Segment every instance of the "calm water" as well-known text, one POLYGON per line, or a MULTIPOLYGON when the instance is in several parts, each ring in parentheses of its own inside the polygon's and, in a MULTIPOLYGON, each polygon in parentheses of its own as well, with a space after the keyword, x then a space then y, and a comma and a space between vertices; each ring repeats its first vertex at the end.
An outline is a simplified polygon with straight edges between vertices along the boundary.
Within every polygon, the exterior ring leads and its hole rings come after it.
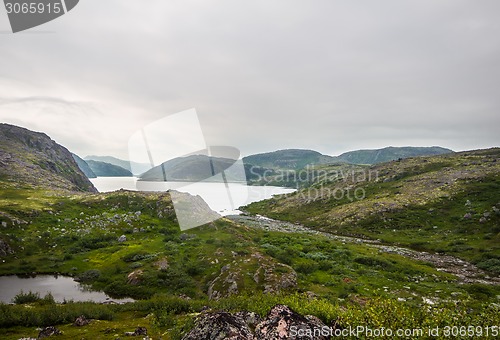
POLYGON ((22 291, 25 293, 32 292, 38 292, 43 298, 49 291, 57 302, 63 302, 63 300, 105 302, 110 300, 121 303, 134 301, 131 299, 112 299, 102 292, 89 291, 86 287, 73 280, 73 278, 61 276, 40 275, 32 278, 22 278, 15 276, 0 276, 0 302, 11 303, 13 298, 22 291))
POLYGON ((224 216, 241 213, 236 208, 251 203, 270 198, 274 195, 292 193, 295 189, 267 186, 248 186, 244 184, 236 183, 228 183, 227 186, 223 183, 203 182, 190 183, 188 182, 151 182, 139 181, 134 177, 99 177, 91 180, 95 187, 101 192, 108 192, 122 189, 148 191, 166 191, 170 189, 188 193, 192 195, 199 195, 210 207, 213 210, 224 216))

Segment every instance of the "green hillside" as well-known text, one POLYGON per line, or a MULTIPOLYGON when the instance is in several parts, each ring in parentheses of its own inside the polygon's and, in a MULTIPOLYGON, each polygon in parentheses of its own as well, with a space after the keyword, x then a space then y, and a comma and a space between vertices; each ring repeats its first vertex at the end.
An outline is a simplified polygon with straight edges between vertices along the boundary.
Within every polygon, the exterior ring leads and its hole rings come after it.
POLYGON ((499 148, 428 157, 422 157, 390 162, 347 173, 331 172, 331 176, 319 180, 311 186, 287 197, 254 203, 247 207, 248 211, 283 220, 298 222, 315 229, 342 235, 366 237, 388 243, 402 245, 416 249, 450 254, 473 261, 497 276, 500 272, 500 173, 499 148))
POLYGON ((119 166, 104 162, 99 161, 87 160, 86 162, 94 174, 100 177, 131 177, 134 175, 130 171, 123 168, 119 166))
MULTIPOLYGON (((300 193, 249 205, 248 211, 284 220, 273 220, 260 216, 236 216, 220 219, 197 228, 181 231, 177 222, 174 205, 169 193, 146 193, 121 190, 109 193, 76 192, 45 185, 45 179, 37 181, 24 173, 59 148, 56 144, 25 143, 10 137, 8 146, 17 145, 23 152, 9 153, 9 164, 21 164, 0 177, 0 275, 22 275, 53 274, 71 276, 93 289, 102 290, 113 297, 134 297, 137 301, 122 305, 70 302, 56 304, 51 296, 41 297, 25 292, 17 296, 15 305, 0 303, 0 338, 5 339, 36 338, 40 327, 55 326, 63 332, 57 339, 116 339, 140 326, 147 328, 148 336, 155 338, 180 339, 193 328, 199 314, 212 311, 253 312, 263 318, 276 304, 286 304, 298 313, 342 329, 357 325, 391 328, 423 328, 472 325, 483 327, 500 324, 498 297, 500 293, 498 274, 499 181, 499 148, 426 158, 416 158, 373 166, 318 165, 310 170, 310 181, 300 193), (71 325, 80 314, 93 321, 88 325, 79 327, 71 325), (337 188, 354 191, 356 201, 332 191, 337 188), (435 250, 446 255, 421 250, 435 250)), ((60 173, 57 167, 46 176, 71 186, 65 176, 77 167, 70 154, 67 172, 60 173)), ((195 205, 193 213, 211 214, 204 200, 197 196, 190 198, 195 205)), ((300 315, 301 320, 314 320, 300 315)))
POLYGON ((452 150, 440 147, 435 146, 431 147, 387 147, 382 149, 366 150, 357 150, 344 153, 338 156, 338 159, 353 164, 374 164, 412 157, 437 155, 450 153, 454 152, 452 150))
POLYGON ((299 170, 309 165, 335 163, 339 163, 335 157, 327 156, 315 151, 310 150, 292 149, 286 149, 272 152, 252 155, 243 158, 243 163, 266 168, 278 170, 284 169, 287 170, 299 170))

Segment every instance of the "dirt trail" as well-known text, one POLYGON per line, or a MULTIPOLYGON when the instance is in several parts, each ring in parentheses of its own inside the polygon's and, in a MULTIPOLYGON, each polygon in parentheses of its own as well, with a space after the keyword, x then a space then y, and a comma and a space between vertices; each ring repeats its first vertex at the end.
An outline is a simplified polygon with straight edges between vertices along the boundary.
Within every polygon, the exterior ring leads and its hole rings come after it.
POLYGON ((234 215, 226 217, 238 223, 244 224, 248 226, 260 228, 269 231, 275 231, 291 233, 302 233, 312 235, 320 235, 335 240, 347 243, 367 244, 369 246, 374 247, 383 252, 397 254, 417 260, 431 263, 435 266, 437 270, 455 275, 460 283, 479 283, 495 285, 500 285, 500 277, 491 277, 473 264, 452 256, 418 251, 392 245, 383 244, 375 240, 335 235, 314 230, 301 225, 283 221, 275 220, 259 215, 254 216, 234 215))

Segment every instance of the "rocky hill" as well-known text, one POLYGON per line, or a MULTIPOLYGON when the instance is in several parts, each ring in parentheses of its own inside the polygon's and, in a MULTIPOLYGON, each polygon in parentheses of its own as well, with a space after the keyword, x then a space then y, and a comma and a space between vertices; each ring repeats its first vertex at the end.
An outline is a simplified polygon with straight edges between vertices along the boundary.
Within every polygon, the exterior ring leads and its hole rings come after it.
POLYGON ((127 170, 131 172, 135 175, 139 175, 145 172, 151 168, 150 164, 140 163, 135 162, 121 159, 111 156, 103 156, 92 155, 84 157, 84 160, 89 161, 89 160, 103 162, 118 166, 127 170))
POLYGON ((380 149, 366 150, 360 150, 352 151, 341 154, 338 158, 339 160, 354 164, 374 164, 412 157, 423 156, 428 156, 452 153, 452 150, 440 147, 434 146, 432 147, 388 147, 380 149))
MULTIPOLYGON (((196 182, 205 180, 225 170, 226 180, 236 182, 245 182, 245 177, 243 171, 239 171, 241 169, 231 167, 235 162, 235 160, 226 158, 216 157, 211 157, 204 155, 191 155, 186 157, 179 157, 163 163, 149 170, 140 176, 140 180, 149 181, 175 181, 196 182)), ((215 181, 222 179, 216 178, 215 181)))
POLYGON ((86 162, 93 173, 99 177, 131 177, 134 175, 130 171, 126 169, 119 166, 104 162, 99 161, 87 160, 86 162))
POLYGON ((72 191, 82 191, 95 192, 96 190, 92 184, 79 168, 71 153, 65 148, 53 141, 45 134, 31 131, 27 129, 7 124, 0 124, 0 176, 3 185, 10 185, 16 187, 30 187, 48 189, 60 189, 72 191))
POLYGON ((284 150, 280 150, 272 152, 252 155, 243 158, 243 163, 264 168, 279 170, 285 169, 290 170, 296 170, 301 169, 309 165, 339 163, 339 160, 334 157, 328 156, 312 150, 292 149, 288 149, 284 150))

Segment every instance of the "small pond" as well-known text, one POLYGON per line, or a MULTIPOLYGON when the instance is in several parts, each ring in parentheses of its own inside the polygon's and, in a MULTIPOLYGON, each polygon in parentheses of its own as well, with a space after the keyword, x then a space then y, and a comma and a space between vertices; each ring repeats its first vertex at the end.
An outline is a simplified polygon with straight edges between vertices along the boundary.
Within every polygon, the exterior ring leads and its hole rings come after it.
POLYGON ((73 278, 62 276, 41 275, 33 277, 4 276, 0 276, 0 302, 7 303, 12 303, 13 298, 22 291, 27 294, 30 291, 34 293, 38 292, 43 298, 49 291, 57 302, 70 301, 68 300, 79 301, 108 302, 113 301, 117 303, 132 302, 135 300, 129 298, 123 299, 114 299, 102 292, 89 290, 89 288, 77 282, 73 278))

